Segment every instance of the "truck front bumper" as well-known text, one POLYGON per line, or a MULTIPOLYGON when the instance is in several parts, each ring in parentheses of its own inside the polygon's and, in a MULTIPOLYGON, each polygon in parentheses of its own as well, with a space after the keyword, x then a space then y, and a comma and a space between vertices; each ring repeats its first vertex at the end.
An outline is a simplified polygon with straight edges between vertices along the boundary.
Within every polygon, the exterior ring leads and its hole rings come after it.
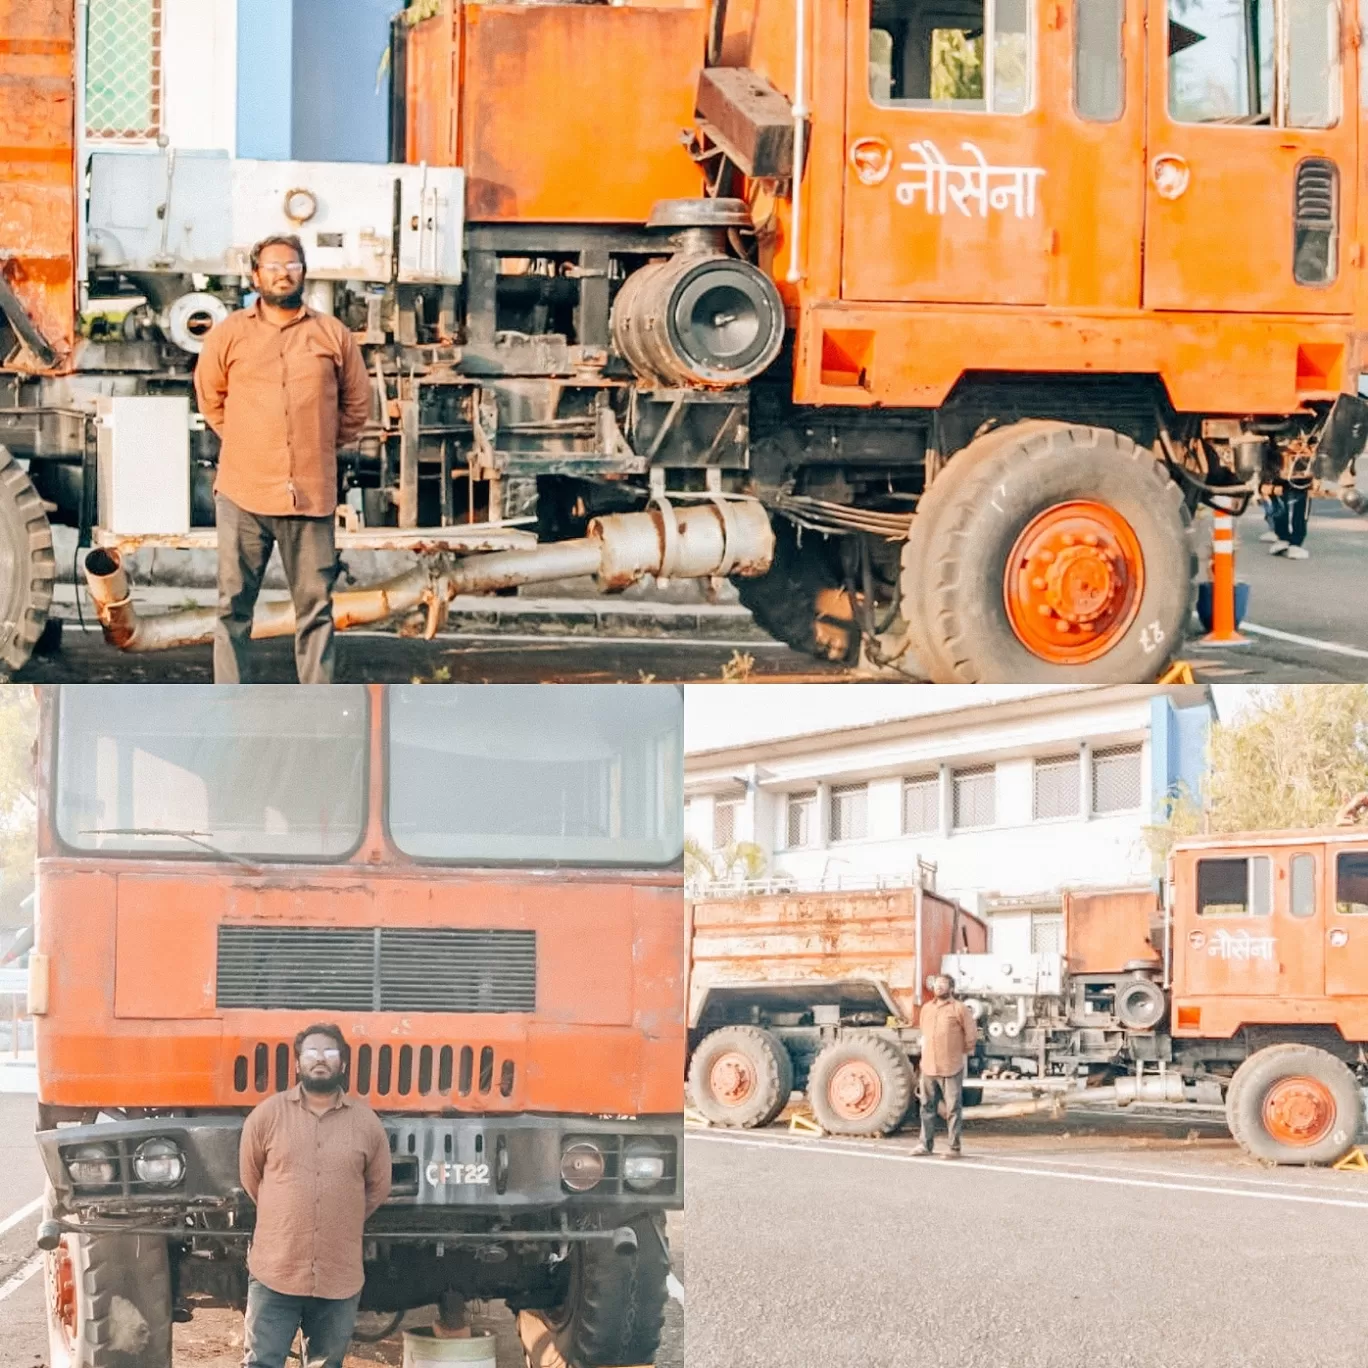
MULTIPOLYGON (((459 1217, 508 1219, 524 1213, 540 1225, 550 1217, 682 1209, 682 1116, 601 1119, 597 1117, 522 1115, 507 1116, 381 1117, 390 1141, 393 1186, 390 1199, 368 1225, 368 1235, 383 1237, 385 1230, 439 1229, 467 1224, 459 1217)), ((238 1151, 244 1116, 234 1114, 118 1121, 40 1131, 36 1138, 60 1209, 93 1218, 148 1213, 223 1213, 251 1209, 239 1177, 238 1151), (138 1175, 138 1153, 151 1141, 170 1141, 183 1159, 183 1172, 176 1183, 150 1183, 138 1175)))

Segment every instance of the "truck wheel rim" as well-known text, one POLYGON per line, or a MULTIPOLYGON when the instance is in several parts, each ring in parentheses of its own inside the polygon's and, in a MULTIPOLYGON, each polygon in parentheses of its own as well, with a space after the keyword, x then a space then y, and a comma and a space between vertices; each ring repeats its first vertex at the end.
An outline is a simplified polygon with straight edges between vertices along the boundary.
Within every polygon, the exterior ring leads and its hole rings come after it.
POLYGON ((77 1314, 75 1276, 70 1250, 65 1237, 53 1252, 49 1261, 49 1298, 53 1316, 61 1331, 68 1353, 73 1351, 77 1335, 77 1314))
POLYGON ((1336 1117, 1335 1100, 1329 1088, 1320 1080, 1305 1076, 1296 1076, 1279 1080, 1268 1092, 1263 1102, 1262 1116, 1265 1129, 1272 1138, 1285 1145, 1300 1147, 1312 1146, 1324 1138, 1334 1125, 1336 1117))
POLYGON ((720 1056, 713 1064, 709 1072, 709 1090, 716 1099, 727 1106, 739 1106, 748 1100, 755 1091, 758 1083, 757 1073, 751 1060, 739 1052, 731 1051, 720 1056))
POLYGON ((882 1099, 882 1081, 877 1071, 864 1061, 854 1060, 843 1064, 833 1073, 828 1088, 828 1099, 834 1111, 843 1119, 855 1121, 862 1120, 876 1111, 882 1099))
POLYGON ((1127 520, 1113 508, 1096 501, 1080 500, 1055 505, 1036 516, 1019 535, 1005 566, 1004 597, 1009 620, 1016 637, 1032 654, 1050 663, 1081 664, 1102 657, 1118 643, 1135 620, 1144 589, 1144 562, 1138 538, 1127 520))

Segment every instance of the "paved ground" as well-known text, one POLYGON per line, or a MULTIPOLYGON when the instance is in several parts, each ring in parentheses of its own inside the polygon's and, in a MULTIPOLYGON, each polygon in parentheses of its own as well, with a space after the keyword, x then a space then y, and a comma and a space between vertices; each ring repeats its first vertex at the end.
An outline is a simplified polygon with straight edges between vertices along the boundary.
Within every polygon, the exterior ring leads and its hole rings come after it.
MULTIPOLYGON (((653 678, 661 681, 855 679, 853 672, 796 654, 765 637, 728 593, 717 603, 561 597, 483 599, 463 603, 450 632, 430 643, 373 630, 340 637, 339 673, 346 680, 561 681, 601 682, 653 678)), ((1251 588, 1247 646, 1208 647, 1194 638, 1184 653, 1200 680, 1284 683, 1363 679, 1368 670, 1368 519, 1352 516, 1335 500, 1317 500, 1309 532, 1310 561, 1294 562, 1269 556, 1257 537, 1264 527, 1257 508, 1240 521, 1237 573, 1251 588)), ((71 585, 60 585, 58 610, 65 624, 61 651, 31 664, 20 677, 34 681, 208 681, 212 674, 208 647, 144 656, 121 655, 78 621, 71 585)), ((260 679, 264 682, 291 682, 294 677, 290 643, 278 641, 259 644, 260 679)), ((168 588, 139 594, 153 612, 213 598, 204 589, 168 588)), ((1209 521, 1198 522, 1203 542, 1209 540, 1209 521)))
POLYGON ((1266 1169, 1244 1160, 1220 1125, 1070 1116, 1067 1124, 1032 1121, 980 1123, 966 1134, 966 1158, 958 1163, 911 1157, 912 1137, 856 1142, 796 1137, 777 1127, 763 1133, 689 1132, 690 1298, 686 1355, 690 1368, 772 1368, 776 1364, 819 1364, 826 1368, 893 1368, 924 1361, 964 1368, 1212 1368, 1360 1368, 1365 1361, 1358 1311, 1368 1265, 1368 1173, 1266 1169))
MULTIPOLYGON (((42 1193, 42 1167, 32 1137, 36 1112, 33 1097, 0 1095, 0 1368, 45 1368, 48 1362, 43 1273, 34 1245, 39 1216, 33 1201, 42 1193)), ((175 1354, 176 1368, 241 1368, 241 1317, 232 1312, 200 1312, 190 1324, 176 1327, 175 1354)), ((670 1235, 676 1272, 657 1368, 683 1368, 682 1218, 670 1216, 670 1235)), ((493 1332, 497 1337, 498 1368, 523 1368, 523 1356, 516 1340, 512 1318, 500 1302, 478 1306, 473 1325, 493 1332)), ((395 1365, 402 1363, 402 1341, 398 1334, 389 1340, 348 1357, 348 1368, 375 1363, 395 1365)), ((406 1323, 419 1326, 431 1322, 431 1313, 414 1312, 406 1323)))

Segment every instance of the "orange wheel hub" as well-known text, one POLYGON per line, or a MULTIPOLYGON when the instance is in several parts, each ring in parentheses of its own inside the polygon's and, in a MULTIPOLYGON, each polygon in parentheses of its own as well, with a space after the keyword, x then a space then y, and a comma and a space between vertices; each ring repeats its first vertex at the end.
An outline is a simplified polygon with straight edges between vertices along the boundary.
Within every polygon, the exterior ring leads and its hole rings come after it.
POLYGON ((1004 598, 1009 620, 1017 639, 1036 656, 1051 663, 1080 664, 1102 657, 1116 645, 1130 627, 1138 611, 1144 585, 1144 564, 1138 538, 1127 520, 1106 504, 1083 500, 1056 505, 1038 514, 1020 534, 1008 559, 1004 581, 1004 598))
POLYGON ((756 1090, 758 1079, 752 1061, 740 1052, 730 1051, 720 1056, 713 1064, 709 1072, 709 1088, 714 1098, 728 1106, 739 1106, 748 1100, 756 1090))
POLYGON ((61 1329, 69 1351, 74 1348, 77 1334, 77 1313, 75 1275, 68 1242, 64 1238, 52 1253, 48 1263, 49 1298, 54 1318, 61 1329))
POLYGON ((1333 1095, 1325 1084, 1311 1077, 1296 1076, 1279 1080, 1265 1096, 1262 1111, 1263 1124, 1268 1134, 1280 1143, 1295 1147, 1308 1147, 1317 1143, 1327 1135, 1335 1123, 1337 1110, 1333 1095))
POLYGON ((877 1071, 865 1061, 853 1060, 838 1067, 831 1077, 828 1087, 828 1099, 834 1111, 843 1119, 857 1121, 865 1119, 877 1109, 882 1099, 882 1082, 877 1071))

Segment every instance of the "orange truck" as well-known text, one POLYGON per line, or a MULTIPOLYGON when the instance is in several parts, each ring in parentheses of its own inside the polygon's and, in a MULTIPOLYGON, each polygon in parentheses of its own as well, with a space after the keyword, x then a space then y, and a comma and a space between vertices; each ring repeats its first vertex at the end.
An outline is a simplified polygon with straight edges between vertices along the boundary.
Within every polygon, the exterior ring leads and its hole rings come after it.
POLYGON ((926 982, 948 954, 986 951, 986 924, 919 881, 907 886, 864 891, 730 893, 724 888, 688 904, 690 1091, 694 1106, 713 1124, 747 1127, 768 1126, 789 1103, 794 1087, 804 1092, 819 1124, 837 1134, 887 1133, 899 1127, 913 1102, 920 1008, 927 995, 926 982))
MULTIPOLYGON (((136 651, 206 639, 208 614, 139 615, 123 562, 134 548, 211 546, 215 437, 186 423, 190 374, 205 331, 244 299, 246 246, 265 231, 299 231, 311 257, 310 303, 349 322, 376 377, 373 420, 341 464, 338 495, 343 549, 412 549, 419 567, 338 605, 343 626, 405 614, 435 633, 453 595, 584 574, 613 590, 643 577, 733 579, 760 625, 798 650, 939 681, 1152 681, 1181 646, 1191 621, 1198 507, 1242 510, 1259 478, 1336 479, 1351 507, 1362 501, 1348 473, 1364 445, 1365 230, 1358 197, 1365 61, 1359 7, 1339 0, 634 0, 608 4, 415 0, 394 22, 391 165, 253 162, 138 140, 113 150, 86 136, 75 0, 0 0, 0 126, 0 442, 0 663, 21 666, 42 632, 54 581, 50 520, 79 528, 88 584, 111 642, 136 651)), ((258 635, 289 632, 290 612, 262 607, 258 635)))
MULTIPOLYGON (((949 972, 980 1023, 980 1041, 970 1067, 970 1105, 991 1097, 981 1115, 1014 1115, 1075 1105, 1140 1104, 1171 1109, 1223 1107, 1233 1137, 1254 1157, 1271 1163, 1334 1163, 1353 1147, 1363 1125, 1368 1041, 1368 832, 1340 828, 1188 838, 1175 845, 1160 898, 1153 887, 1068 892, 1064 899, 1064 952, 1004 956, 976 949, 920 959, 920 970, 949 972)), ((816 1039, 819 1030, 862 1041, 865 1100, 883 1093, 906 1101, 908 1069, 919 1049, 914 1020, 904 1007, 874 1021, 890 1005, 887 992, 861 1006, 808 983, 808 962, 796 947, 823 945, 823 929, 838 917, 864 920, 883 895, 828 895, 789 904, 806 908, 791 926, 804 942, 764 941, 769 899, 695 905, 691 1031, 701 992, 718 979, 716 959, 743 978, 747 961, 763 965, 773 999, 742 996, 727 1007, 737 1029, 767 1046, 790 1031, 816 1039)), ((696 1043, 691 1081, 695 1104, 715 1123, 744 1125, 768 1122, 725 1096, 726 1068, 705 1073, 696 1043)), ((895 1105, 843 1115, 808 1087, 814 1113, 827 1131, 850 1134, 887 1133, 903 1121, 895 1105)), ((885 963, 876 981, 889 982, 917 961, 904 930, 870 921, 874 949, 866 964, 885 963)))
POLYGON ((253 1208, 238 1183, 238 1142, 248 1111, 294 1081, 291 1039, 319 1019, 340 1024, 353 1050, 346 1086, 376 1109, 390 1137, 394 1191, 365 1229, 363 1307, 396 1326, 404 1309, 436 1303, 443 1322, 458 1328, 465 1298, 499 1298, 536 1321, 572 1368, 650 1362, 667 1298, 666 1212, 680 1209, 683 1058, 681 699, 673 687, 224 689, 176 687, 47 689, 42 702, 38 915, 29 979, 39 1072, 39 1145, 46 1170, 47 1311, 53 1368, 170 1368, 172 1324, 207 1306, 243 1307, 253 1208))

